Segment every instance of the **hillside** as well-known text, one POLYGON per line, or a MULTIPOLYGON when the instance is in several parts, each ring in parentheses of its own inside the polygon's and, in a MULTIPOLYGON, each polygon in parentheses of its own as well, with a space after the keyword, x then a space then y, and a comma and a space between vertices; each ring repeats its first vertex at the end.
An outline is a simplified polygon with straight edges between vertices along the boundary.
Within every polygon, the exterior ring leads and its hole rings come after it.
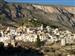
POLYGON ((67 29, 73 32, 75 32, 75 7, 65 6, 51 6, 53 5, 49 6, 41 5, 25 4, 15 4, 17 3, 13 4, 2 4, 1 2, 0 7, 0 24, 1 28, 4 28, 8 26, 17 27, 19 27, 21 25, 27 25, 28 24, 28 20, 33 19, 31 20, 36 19, 37 19, 38 23, 43 23, 41 24, 49 25, 53 27, 58 27, 63 29, 67 29))

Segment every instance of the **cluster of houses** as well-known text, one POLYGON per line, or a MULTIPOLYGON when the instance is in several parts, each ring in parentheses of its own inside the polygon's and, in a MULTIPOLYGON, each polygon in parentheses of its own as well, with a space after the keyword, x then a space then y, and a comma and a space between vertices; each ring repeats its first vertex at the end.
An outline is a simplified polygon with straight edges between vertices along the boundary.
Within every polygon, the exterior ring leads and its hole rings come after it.
POLYGON ((5 30, 0 30, 0 42, 3 42, 5 46, 9 44, 7 43, 11 43, 14 44, 14 40, 18 41, 31 42, 36 42, 38 37, 39 38, 40 38, 41 41, 45 41, 46 43, 47 44, 54 43, 58 41, 60 41, 61 46, 65 46, 67 44, 74 44, 75 40, 75 34, 74 34, 67 30, 63 31, 62 31, 57 28, 54 28, 56 29, 49 27, 51 26, 47 26, 44 28, 42 24, 41 26, 37 27, 30 27, 22 26, 17 28, 7 27, 7 29, 5 30))

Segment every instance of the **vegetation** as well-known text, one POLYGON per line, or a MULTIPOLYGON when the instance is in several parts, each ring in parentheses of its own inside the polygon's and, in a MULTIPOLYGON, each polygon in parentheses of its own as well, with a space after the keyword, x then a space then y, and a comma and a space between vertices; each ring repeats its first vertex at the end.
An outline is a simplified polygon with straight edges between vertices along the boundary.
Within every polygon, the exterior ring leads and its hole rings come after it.
POLYGON ((23 25, 27 26, 36 27, 41 25, 42 23, 37 20, 31 19, 21 18, 17 23, 18 26, 23 26, 23 25))
POLYGON ((0 42, 0 56, 43 56, 43 53, 39 51, 41 50, 36 50, 31 48, 25 49, 27 48, 24 48, 21 46, 14 47, 9 43, 7 47, 4 47, 4 43, 0 42))
POLYGON ((41 47, 41 41, 38 35, 37 39, 36 44, 37 47, 41 47))
POLYGON ((2 23, 6 20, 5 19, 4 15, 0 15, 0 23, 2 23))
POLYGON ((2 42, 0 42, 0 48, 4 46, 4 43, 2 42))

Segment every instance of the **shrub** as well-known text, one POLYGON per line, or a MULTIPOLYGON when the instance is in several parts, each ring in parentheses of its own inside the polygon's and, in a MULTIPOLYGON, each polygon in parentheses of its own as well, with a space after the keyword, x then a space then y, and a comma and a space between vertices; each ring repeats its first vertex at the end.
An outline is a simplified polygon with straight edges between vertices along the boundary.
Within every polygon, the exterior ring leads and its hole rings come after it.
POLYGON ((38 35, 36 42, 36 46, 39 47, 41 47, 41 41, 38 35))
POLYGON ((0 47, 4 47, 4 43, 2 42, 0 42, 0 47))

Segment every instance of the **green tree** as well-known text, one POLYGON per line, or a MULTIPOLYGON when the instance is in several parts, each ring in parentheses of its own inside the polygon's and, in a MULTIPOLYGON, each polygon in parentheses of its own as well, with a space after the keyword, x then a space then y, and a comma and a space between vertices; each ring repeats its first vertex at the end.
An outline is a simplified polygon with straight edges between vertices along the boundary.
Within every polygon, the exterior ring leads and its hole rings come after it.
POLYGON ((4 15, 0 15, 0 23, 3 23, 5 19, 5 16, 4 15))
POLYGON ((3 47, 4 47, 4 43, 2 42, 0 42, 0 48, 3 47))
POLYGON ((41 41, 39 37, 40 36, 37 36, 36 45, 37 47, 41 47, 41 41))
POLYGON ((17 22, 18 26, 22 26, 23 27, 25 23, 25 21, 22 17, 21 20, 20 20, 17 22))

